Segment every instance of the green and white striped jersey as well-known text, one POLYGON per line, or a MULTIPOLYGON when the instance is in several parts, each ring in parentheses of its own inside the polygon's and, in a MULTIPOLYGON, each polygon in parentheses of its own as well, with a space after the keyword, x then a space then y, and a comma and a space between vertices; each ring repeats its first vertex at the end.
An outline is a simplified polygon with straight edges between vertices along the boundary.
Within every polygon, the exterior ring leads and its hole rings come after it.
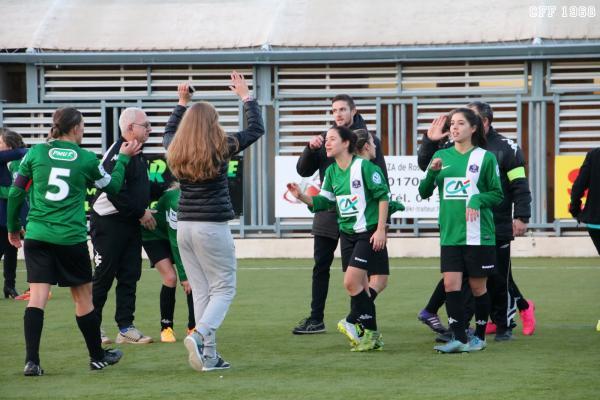
POLYGON ((380 168, 371 162, 356 156, 354 156, 348 168, 343 170, 335 162, 329 166, 325 172, 323 183, 319 195, 313 197, 313 205, 310 210, 314 212, 328 210, 336 206, 340 231, 349 234, 360 233, 376 229, 378 222, 380 201, 389 201, 389 190, 388 185, 380 168))
POLYGON ((428 169, 426 177, 420 182, 419 193, 424 199, 431 196, 435 187, 439 187, 440 203, 439 220, 441 246, 466 245, 495 245, 495 226, 491 207, 501 203, 503 194, 500 182, 498 165, 494 154, 480 148, 476 147, 463 154, 457 151, 454 146, 446 149, 438 150, 431 159, 442 158, 442 169, 438 171, 428 169), (466 207, 480 210, 478 219, 471 222, 466 221, 466 207))

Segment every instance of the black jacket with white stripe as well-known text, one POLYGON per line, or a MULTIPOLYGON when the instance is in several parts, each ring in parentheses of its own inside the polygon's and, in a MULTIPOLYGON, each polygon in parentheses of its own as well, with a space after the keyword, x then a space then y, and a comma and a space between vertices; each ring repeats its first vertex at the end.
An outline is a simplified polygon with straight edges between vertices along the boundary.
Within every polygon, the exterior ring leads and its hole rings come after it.
MULTIPOLYGON (((109 216, 137 224, 139 226, 139 220, 144 214, 150 202, 150 184, 148 176, 148 168, 146 160, 142 152, 132 158, 126 167, 123 185, 119 193, 115 195, 111 195, 98 190, 97 195, 93 202, 93 212, 99 216, 109 216)), ((102 163, 103 168, 110 174, 115 166, 124 138, 119 138, 109 149, 103 158, 102 163)))

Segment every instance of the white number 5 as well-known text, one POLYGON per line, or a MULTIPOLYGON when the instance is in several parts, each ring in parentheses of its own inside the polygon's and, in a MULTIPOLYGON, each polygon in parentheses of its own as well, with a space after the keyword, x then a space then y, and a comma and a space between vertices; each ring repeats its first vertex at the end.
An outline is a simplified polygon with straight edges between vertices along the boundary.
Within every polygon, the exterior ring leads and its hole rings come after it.
POLYGON ((60 201, 64 199, 68 196, 69 192, 69 187, 66 181, 65 181, 59 177, 70 177, 70 170, 65 168, 51 168, 50 175, 48 181, 48 185, 56 186, 59 190, 56 194, 49 191, 47 191, 45 196, 47 200, 56 201, 60 201))

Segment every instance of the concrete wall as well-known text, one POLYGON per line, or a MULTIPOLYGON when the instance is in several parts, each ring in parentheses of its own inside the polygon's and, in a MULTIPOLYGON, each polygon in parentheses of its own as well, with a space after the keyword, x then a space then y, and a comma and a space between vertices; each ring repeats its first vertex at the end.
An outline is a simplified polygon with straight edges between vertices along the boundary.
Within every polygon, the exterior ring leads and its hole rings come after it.
MULTIPOLYGON (((599 257, 590 238, 586 236, 577 237, 519 237, 512 243, 512 256, 517 257, 599 257)), ((237 258, 312 258, 313 252, 313 238, 296 238, 294 239, 235 239, 237 258)), ((439 238, 391 238, 388 242, 388 249, 390 257, 439 257, 439 238)), ((340 256, 339 246, 335 256, 340 256)))

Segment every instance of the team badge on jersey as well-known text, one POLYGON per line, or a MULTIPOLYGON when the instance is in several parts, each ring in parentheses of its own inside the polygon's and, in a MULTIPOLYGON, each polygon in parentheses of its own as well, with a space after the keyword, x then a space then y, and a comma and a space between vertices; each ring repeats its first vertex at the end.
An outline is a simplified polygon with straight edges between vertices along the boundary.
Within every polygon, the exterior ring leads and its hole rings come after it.
POLYGON ((48 153, 48 155, 51 159, 61 161, 75 161, 78 157, 78 155, 76 151, 72 149, 55 148, 51 148, 48 153))
POLYGON ((167 210, 165 210, 165 213, 166 219, 171 229, 176 230, 177 230, 177 211, 174 210, 170 208, 167 210))
POLYGON ((372 179, 373 183, 377 184, 381 184, 382 183, 382 179, 379 173, 377 172, 373 172, 372 177, 372 179))
POLYGON ((358 205, 358 195, 354 194, 355 195, 345 195, 337 196, 336 199, 339 212, 341 217, 349 217, 357 215, 359 213, 357 205, 358 205))
POLYGON ((477 173, 479 170, 479 166, 477 164, 473 164, 469 166, 469 172, 473 173, 477 173))
POLYGON ((362 185, 360 180, 353 180, 352 183, 352 187, 356 189, 361 187, 362 185))
POLYGON ((470 179, 465 178, 453 177, 444 178, 444 199, 453 200, 466 200, 469 195, 469 189, 471 184, 470 179))

